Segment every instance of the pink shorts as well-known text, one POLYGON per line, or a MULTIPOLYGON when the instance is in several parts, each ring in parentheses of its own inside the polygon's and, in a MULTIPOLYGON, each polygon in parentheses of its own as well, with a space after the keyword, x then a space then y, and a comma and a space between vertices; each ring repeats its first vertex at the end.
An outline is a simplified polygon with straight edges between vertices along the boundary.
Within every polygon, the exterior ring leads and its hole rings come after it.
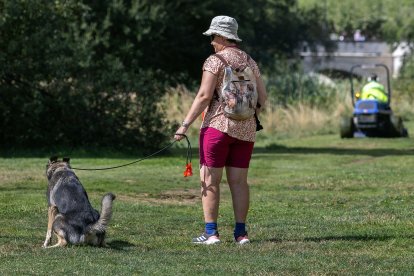
POLYGON ((248 168, 253 150, 254 142, 243 141, 229 136, 229 135, 213 128, 208 127, 206 128, 202 128, 200 132, 199 146, 200 160, 200 164, 208 167, 221 168, 225 166, 241 168, 248 168))

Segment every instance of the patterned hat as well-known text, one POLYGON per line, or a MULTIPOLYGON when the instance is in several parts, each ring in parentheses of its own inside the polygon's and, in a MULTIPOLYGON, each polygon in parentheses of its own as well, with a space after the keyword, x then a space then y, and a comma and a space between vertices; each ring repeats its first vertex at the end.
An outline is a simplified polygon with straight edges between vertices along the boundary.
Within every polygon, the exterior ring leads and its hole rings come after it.
POLYGON ((209 28, 206 32, 203 33, 203 35, 210 36, 215 34, 224 37, 228 39, 234 40, 239 42, 242 41, 237 35, 238 25, 237 21, 233 18, 228 16, 217 16, 212 19, 211 24, 209 28))

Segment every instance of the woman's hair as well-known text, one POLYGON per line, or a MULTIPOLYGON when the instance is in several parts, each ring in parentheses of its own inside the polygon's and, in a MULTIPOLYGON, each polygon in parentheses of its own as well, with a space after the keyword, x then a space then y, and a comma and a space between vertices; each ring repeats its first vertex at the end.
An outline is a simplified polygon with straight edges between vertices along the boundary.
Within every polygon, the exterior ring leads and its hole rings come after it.
POLYGON ((233 39, 228 39, 226 38, 227 41, 231 43, 238 44, 238 41, 237 41, 233 39))

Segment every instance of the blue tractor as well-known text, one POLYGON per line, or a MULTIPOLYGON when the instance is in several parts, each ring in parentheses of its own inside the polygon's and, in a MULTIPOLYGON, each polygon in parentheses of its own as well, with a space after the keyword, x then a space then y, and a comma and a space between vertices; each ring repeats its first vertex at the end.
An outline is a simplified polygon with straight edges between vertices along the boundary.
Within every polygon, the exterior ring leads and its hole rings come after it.
POLYGON ((354 109, 352 117, 341 117, 340 134, 341 138, 368 137, 408 137, 408 131, 404 126, 401 117, 395 116, 392 111, 390 106, 391 100, 391 91, 389 71, 388 67, 383 64, 376 64, 372 65, 354 65, 350 71, 351 93, 352 101, 354 109), (354 93, 353 77, 355 69, 370 70, 377 70, 381 68, 385 70, 387 81, 387 87, 388 101, 384 102, 374 99, 360 99, 360 93, 354 93))

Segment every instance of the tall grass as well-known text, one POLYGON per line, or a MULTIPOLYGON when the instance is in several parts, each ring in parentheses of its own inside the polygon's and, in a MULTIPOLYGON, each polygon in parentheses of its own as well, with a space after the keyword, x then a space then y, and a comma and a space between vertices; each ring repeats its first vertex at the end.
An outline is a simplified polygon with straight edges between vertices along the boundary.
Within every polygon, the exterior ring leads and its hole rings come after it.
MULTIPOLYGON (((264 111, 260 115, 260 120, 264 128, 263 132, 267 135, 282 137, 300 137, 318 134, 330 134, 338 132, 338 126, 341 116, 351 116, 352 112, 352 100, 350 94, 350 85, 348 80, 339 80, 333 86, 321 84, 314 80, 296 78, 302 84, 294 86, 301 92, 295 93, 299 97, 293 98, 288 95, 286 99, 281 99, 280 94, 276 95, 272 82, 268 82, 268 94, 269 98, 264 111), (312 92, 307 93, 308 90, 312 92)), ((180 85, 173 88, 169 88, 163 99, 163 105, 168 119, 173 122, 181 123, 189 109, 197 91, 191 91, 184 86, 180 85)), ((406 97, 407 93, 401 93, 397 90, 393 91, 392 108, 396 114, 401 116, 406 120, 414 119, 414 100, 410 97, 406 97)), ((191 127, 189 131, 190 136, 197 133, 201 123, 201 116, 191 127)))
MULTIPOLYGON (((178 85, 177 87, 170 87, 167 91, 162 100, 162 101, 159 107, 163 109, 166 116, 169 121, 178 125, 181 124, 190 108, 196 94, 196 91, 190 91, 186 86, 182 85, 178 85)), ((197 134, 202 121, 201 115, 190 127, 187 133, 192 136, 197 134)))

